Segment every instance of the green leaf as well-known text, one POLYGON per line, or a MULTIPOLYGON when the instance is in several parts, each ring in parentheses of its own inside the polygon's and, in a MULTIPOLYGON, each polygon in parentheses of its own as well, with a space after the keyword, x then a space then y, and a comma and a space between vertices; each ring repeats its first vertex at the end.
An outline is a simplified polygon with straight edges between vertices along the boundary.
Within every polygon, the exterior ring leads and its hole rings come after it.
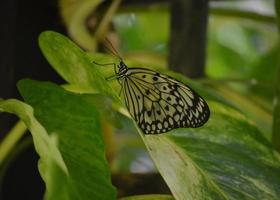
POLYGON ((210 120, 205 126, 195 129, 177 129, 168 134, 164 134, 157 137, 149 136, 145 136, 145 141, 156 164, 163 177, 168 184, 176 199, 210 199, 278 199, 280 195, 280 156, 261 135, 257 128, 236 111, 216 103, 210 103, 210 107, 212 112, 210 120))
POLYGON ((227 98, 234 106, 236 108, 242 112, 244 114, 249 117, 256 122, 256 124, 261 131, 261 132, 267 139, 271 140, 271 132, 272 118, 272 114, 268 110, 263 108, 260 104, 255 101, 256 99, 253 95, 248 92, 247 91, 247 95, 241 94, 230 87, 228 85, 219 83, 220 82, 216 82, 211 83, 211 85, 219 94, 225 98, 227 98))
POLYGON ((174 198, 172 196, 168 195, 139 195, 135 196, 132 196, 119 199, 120 200, 174 200, 174 198))
POLYGON ((102 75, 99 70, 102 66, 95 66, 89 59, 85 52, 80 49, 77 45, 64 36, 58 33, 51 31, 46 31, 41 33, 39 37, 39 44, 42 51, 45 56, 54 69, 69 83, 76 85, 83 88, 88 91, 94 92, 97 88, 101 92, 111 96, 116 99, 118 99, 118 95, 110 94, 110 86, 102 75))
MULTIPOLYGON (((280 126, 280 105, 279 101, 280 97, 280 85, 279 87, 280 79, 280 61, 279 56, 280 52, 278 48, 277 50, 278 58, 277 60, 278 64, 276 74, 275 88, 275 92, 274 103, 275 103, 274 108, 273 128, 272 137, 274 145, 277 149, 279 152, 280 150, 280 134, 279 130, 280 126)), ((280 35, 280 3, 279 1, 275 1, 275 9, 277 16, 278 33, 279 37, 280 35)), ((280 45, 279 41, 278 42, 280 45)))
MULTIPOLYGON (((254 124, 237 111, 224 105, 221 100, 212 96, 211 99, 221 103, 209 102, 211 113, 210 121, 205 126, 195 129, 178 129, 165 134, 157 135, 143 135, 138 128, 140 134, 156 165, 169 187, 175 198, 179 200, 194 199, 234 199, 238 200, 243 199, 277 199, 280 195, 280 156, 271 146, 261 134, 254 124)), ((103 94, 115 95, 116 91, 111 89, 103 78, 95 77, 100 83, 94 86, 103 94), (102 89, 106 85, 107 89, 102 89)), ((66 49, 75 54, 75 48, 67 49, 69 41, 63 37, 65 44, 53 44, 59 49, 66 49)), ((52 33, 52 37, 60 40, 62 35, 52 33)), ((68 67, 74 66, 76 61, 71 60, 68 67)), ((88 66, 80 65, 82 72, 88 66)), ((93 82, 90 82, 86 85, 93 86, 93 82)), ((99 70, 95 67, 90 70, 99 70)), ((94 73, 89 70, 85 73, 94 73)), ((74 56, 79 60, 79 55, 74 56)), ((93 81, 93 79, 87 79, 87 81, 93 81)), ((203 92, 198 92, 206 94, 207 90, 203 92)), ((62 73, 69 73, 65 71, 62 73)))
MULTIPOLYGON (((34 108, 36 117, 44 126, 49 133, 56 134, 59 149, 62 155, 68 170, 68 180, 74 187, 66 189, 70 199, 92 199, 107 200, 116 198, 116 191, 111 182, 109 166, 105 157, 105 148, 102 136, 101 127, 98 113, 95 107, 89 103, 80 95, 65 91, 62 88, 50 83, 44 83, 28 80, 19 81, 18 87, 21 94, 28 103, 34 108)), ((61 186, 58 180, 51 186, 59 192, 61 186)), ((52 177, 58 178, 57 174, 52 174, 52 177)))
POLYGON ((95 50, 97 45, 96 40, 92 35, 88 28, 87 24, 85 23, 88 19, 88 18, 102 1, 100 0, 82 0, 84 1, 76 0, 59 0, 59 9, 60 7, 61 16, 63 19, 68 30, 68 32, 71 36, 73 38, 84 48, 88 49, 89 50, 95 50))
POLYGON ((20 101, 14 99, 10 99, 5 101, 0 99, 0 112, 6 112, 11 113, 16 115, 23 121, 30 131, 32 135, 35 148, 40 157, 39 163, 39 170, 42 177, 46 184, 46 199, 69 199, 69 194, 70 196, 72 190, 69 189, 72 187, 68 177, 69 173, 64 161, 59 150, 58 150, 56 142, 57 142, 55 134, 51 136, 48 135, 45 129, 37 120, 34 116, 32 107, 20 101))
MULTIPOLYGON (((275 147, 279 152, 280 150, 280 114, 280 64, 277 71, 277 77, 275 83, 275 92, 274 103, 273 120, 272 141, 275 147)), ((280 59, 279 60, 280 62, 280 59)))

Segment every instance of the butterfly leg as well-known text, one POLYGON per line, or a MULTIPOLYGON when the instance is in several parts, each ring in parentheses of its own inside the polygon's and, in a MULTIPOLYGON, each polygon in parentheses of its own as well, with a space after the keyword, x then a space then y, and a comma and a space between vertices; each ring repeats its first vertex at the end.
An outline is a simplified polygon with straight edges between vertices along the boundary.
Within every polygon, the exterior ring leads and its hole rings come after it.
POLYGON ((120 91, 119 92, 119 96, 121 96, 123 88, 121 87, 120 91))
MULTIPOLYGON (((114 67, 115 74, 117 74, 116 65, 115 63, 105 63, 101 64, 103 63, 98 63, 94 61, 91 62, 93 63, 100 66, 104 66, 113 65, 114 67)), ((120 78, 118 76, 114 75, 111 76, 106 78, 104 78, 108 81, 114 80, 120 78)))
POLYGON ((115 80, 119 78, 119 76, 115 75, 113 75, 104 79, 108 80, 106 81, 110 81, 115 80))
POLYGON ((123 77, 125 75, 113 75, 111 76, 106 78, 107 81, 116 80, 116 78, 121 85, 121 81, 119 79, 123 77))
POLYGON ((94 61, 90 61, 93 63, 97 65, 102 66, 114 65, 114 68, 116 68, 116 64, 114 63, 98 63, 94 61))

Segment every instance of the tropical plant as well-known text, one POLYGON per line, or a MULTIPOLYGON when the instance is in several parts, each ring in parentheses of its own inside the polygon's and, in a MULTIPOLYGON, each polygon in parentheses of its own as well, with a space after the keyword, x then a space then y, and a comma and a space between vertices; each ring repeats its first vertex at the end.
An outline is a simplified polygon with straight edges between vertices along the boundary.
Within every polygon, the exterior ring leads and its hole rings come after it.
MULTIPOLYGON (((112 184, 111 177, 113 173, 127 172, 139 155, 145 155, 138 152, 146 148, 154 163, 156 168, 150 167, 147 171, 158 170, 170 190, 171 194, 155 194, 124 197, 123 200, 212 199, 263 199, 276 200, 280 197, 279 108, 278 100, 273 108, 270 103, 273 96, 278 99, 280 95, 279 88, 279 70, 277 65, 279 44, 271 45, 263 57, 257 58, 258 52, 254 52, 246 39, 257 33, 263 37, 272 33, 264 31, 248 30, 233 23, 219 28, 219 33, 211 30, 209 46, 210 52, 209 65, 219 65, 214 69, 206 68, 208 77, 196 82, 181 74, 172 72, 164 67, 164 63, 141 54, 144 61, 152 66, 158 66, 157 71, 167 74, 190 86, 205 98, 209 105, 211 112, 210 120, 203 126, 195 129, 189 128, 176 129, 164 134, 152 135, 143 134, 125 108, 123 100, 119 97, 120 85, 115 81, 107 81, 106 78, 115 73, 113 68, 100 66, 94 63, 118 63, 119 59, 104 53, 95 52, 97 45, 91 51, 85 51, 67 37, 54 31, 44 31, 39 38, 39 46, 48 62, 67 83, 59 86, 53 83, 24 79, 18 82, 17 87, 24 101, 14 99, 0 100, 0 111, 14 114, 21 120, 2 142, 0 148, 0 163, 3 174, 8 163, 8 157, 26 128, 31 132, 34 145, 39 156, 38 169, 46 185, 45 199, 93 199, 104 200, 117 199, 117 188, 112 184), (234 40, 236 35, 229 41, 223 38, 229 29, 244 39, 243 43, 234 40), (233 65, 245 62, 249 70, 242 73, 238 72, 242 68, 234 69, 233 65), (277 66, 263 76, 263 66, 267 63, 277 66), (264 90, 263 82, 269 80, 269 90, 264 90), (278 76, 272 83, 271 74, 278 72, 278 76), (245 53, 246 57, 236 54, 241 52, 245 53), (252 77, 256 84, 252 85, 252 77), (238 79, 231 80, 231 76, 238 79), (221 58, 215 58, 218 54, 221 58)), ((134 34, 139 34, 135 29, 144 27, 138 26, 133 28, 121 27, 126 14, 121 14, 114 19, 121 37, 126 37, 127 41, 122 48, 125 52, 137 49, 134 34)), ((78 12, 72 19, 66 22, 74 39, 86 33, 84 29, 76 28, 78 20, 84 21, 85 12, 78 12), (73 32, 79 29, 83 33, 73 32)), ((130 68, 142 65, 133 55, 127 55, 125 60, 130 68)), ((90 41, 96 43, 99 36, 92 40, 91 36, 77 42, 86 50, 90 41)), ((79 7, 79 11, 97 6, 98 2, 94 1, 79 7)), ((119 1, 115 1, 108 13, 103 19, 105 24, 112 13, 119 1)), ((70 16, 74 10, 67 7, 62 9, 64 15, 70 16)), ((149 50, 149 38, 140 44, 149 50)), ((160 38, 165 40, 167 36, 159 32, 160 38)), ((145 21, 149 18, 145 14, 141 19, 145 21)), ((280 9, 276 1, 276 11, 280 9)), ((213 9, 213 13, 220 11, 213 9)), ((163 48, 158 51, 167 51, 163 48)), ((150 181, 149 185, 155 184, 150 181)))

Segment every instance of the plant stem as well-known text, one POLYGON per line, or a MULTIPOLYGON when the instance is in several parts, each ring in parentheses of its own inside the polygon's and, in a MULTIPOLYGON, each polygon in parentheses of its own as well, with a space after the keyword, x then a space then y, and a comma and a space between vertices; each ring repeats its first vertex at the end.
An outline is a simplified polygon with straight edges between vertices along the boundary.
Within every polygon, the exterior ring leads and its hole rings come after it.
POLYGON ((95 36, 97 39, 97 40, 101 41, 105 38, 106 34, 107 31, 114 15, 118 9, 121 2, 121 0, 114 0, 110 6, 107 12, 103 18, 101 22, 96 31, 95 36))
POLYGON ((25 125, 22 121, 20 121, 15 124, 15 125, 11 130, 6 136, 2 142, 1 141, 0 148, 0 165, 2 165, 4 160, 17 143, 22 137, 23 136, 27 129, 25 125))

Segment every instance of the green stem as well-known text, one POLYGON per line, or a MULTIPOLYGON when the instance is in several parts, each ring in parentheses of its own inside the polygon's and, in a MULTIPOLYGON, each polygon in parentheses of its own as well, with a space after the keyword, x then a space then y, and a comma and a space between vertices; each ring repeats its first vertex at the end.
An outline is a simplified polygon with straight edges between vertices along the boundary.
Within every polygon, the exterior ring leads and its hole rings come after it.
POLYGON ((102 41, 106 35, 106 33, 108 29, 109 25, 111 22, 113 17, 117 11, 121 2, 121 0, 114 0, 110 6, 108 10, 100 23, 97 30, 96 29, 95 38, 96 36, 97 40, 102 41))
POLYGON ((2 165, 4 160, 17 143, 22 137, 26 131, 27 129, 25 125, 22 121, 20 121, 16 123, 16 124, 12 129, 7 135, 1 143, 0 146, 0 165, 2 165))

